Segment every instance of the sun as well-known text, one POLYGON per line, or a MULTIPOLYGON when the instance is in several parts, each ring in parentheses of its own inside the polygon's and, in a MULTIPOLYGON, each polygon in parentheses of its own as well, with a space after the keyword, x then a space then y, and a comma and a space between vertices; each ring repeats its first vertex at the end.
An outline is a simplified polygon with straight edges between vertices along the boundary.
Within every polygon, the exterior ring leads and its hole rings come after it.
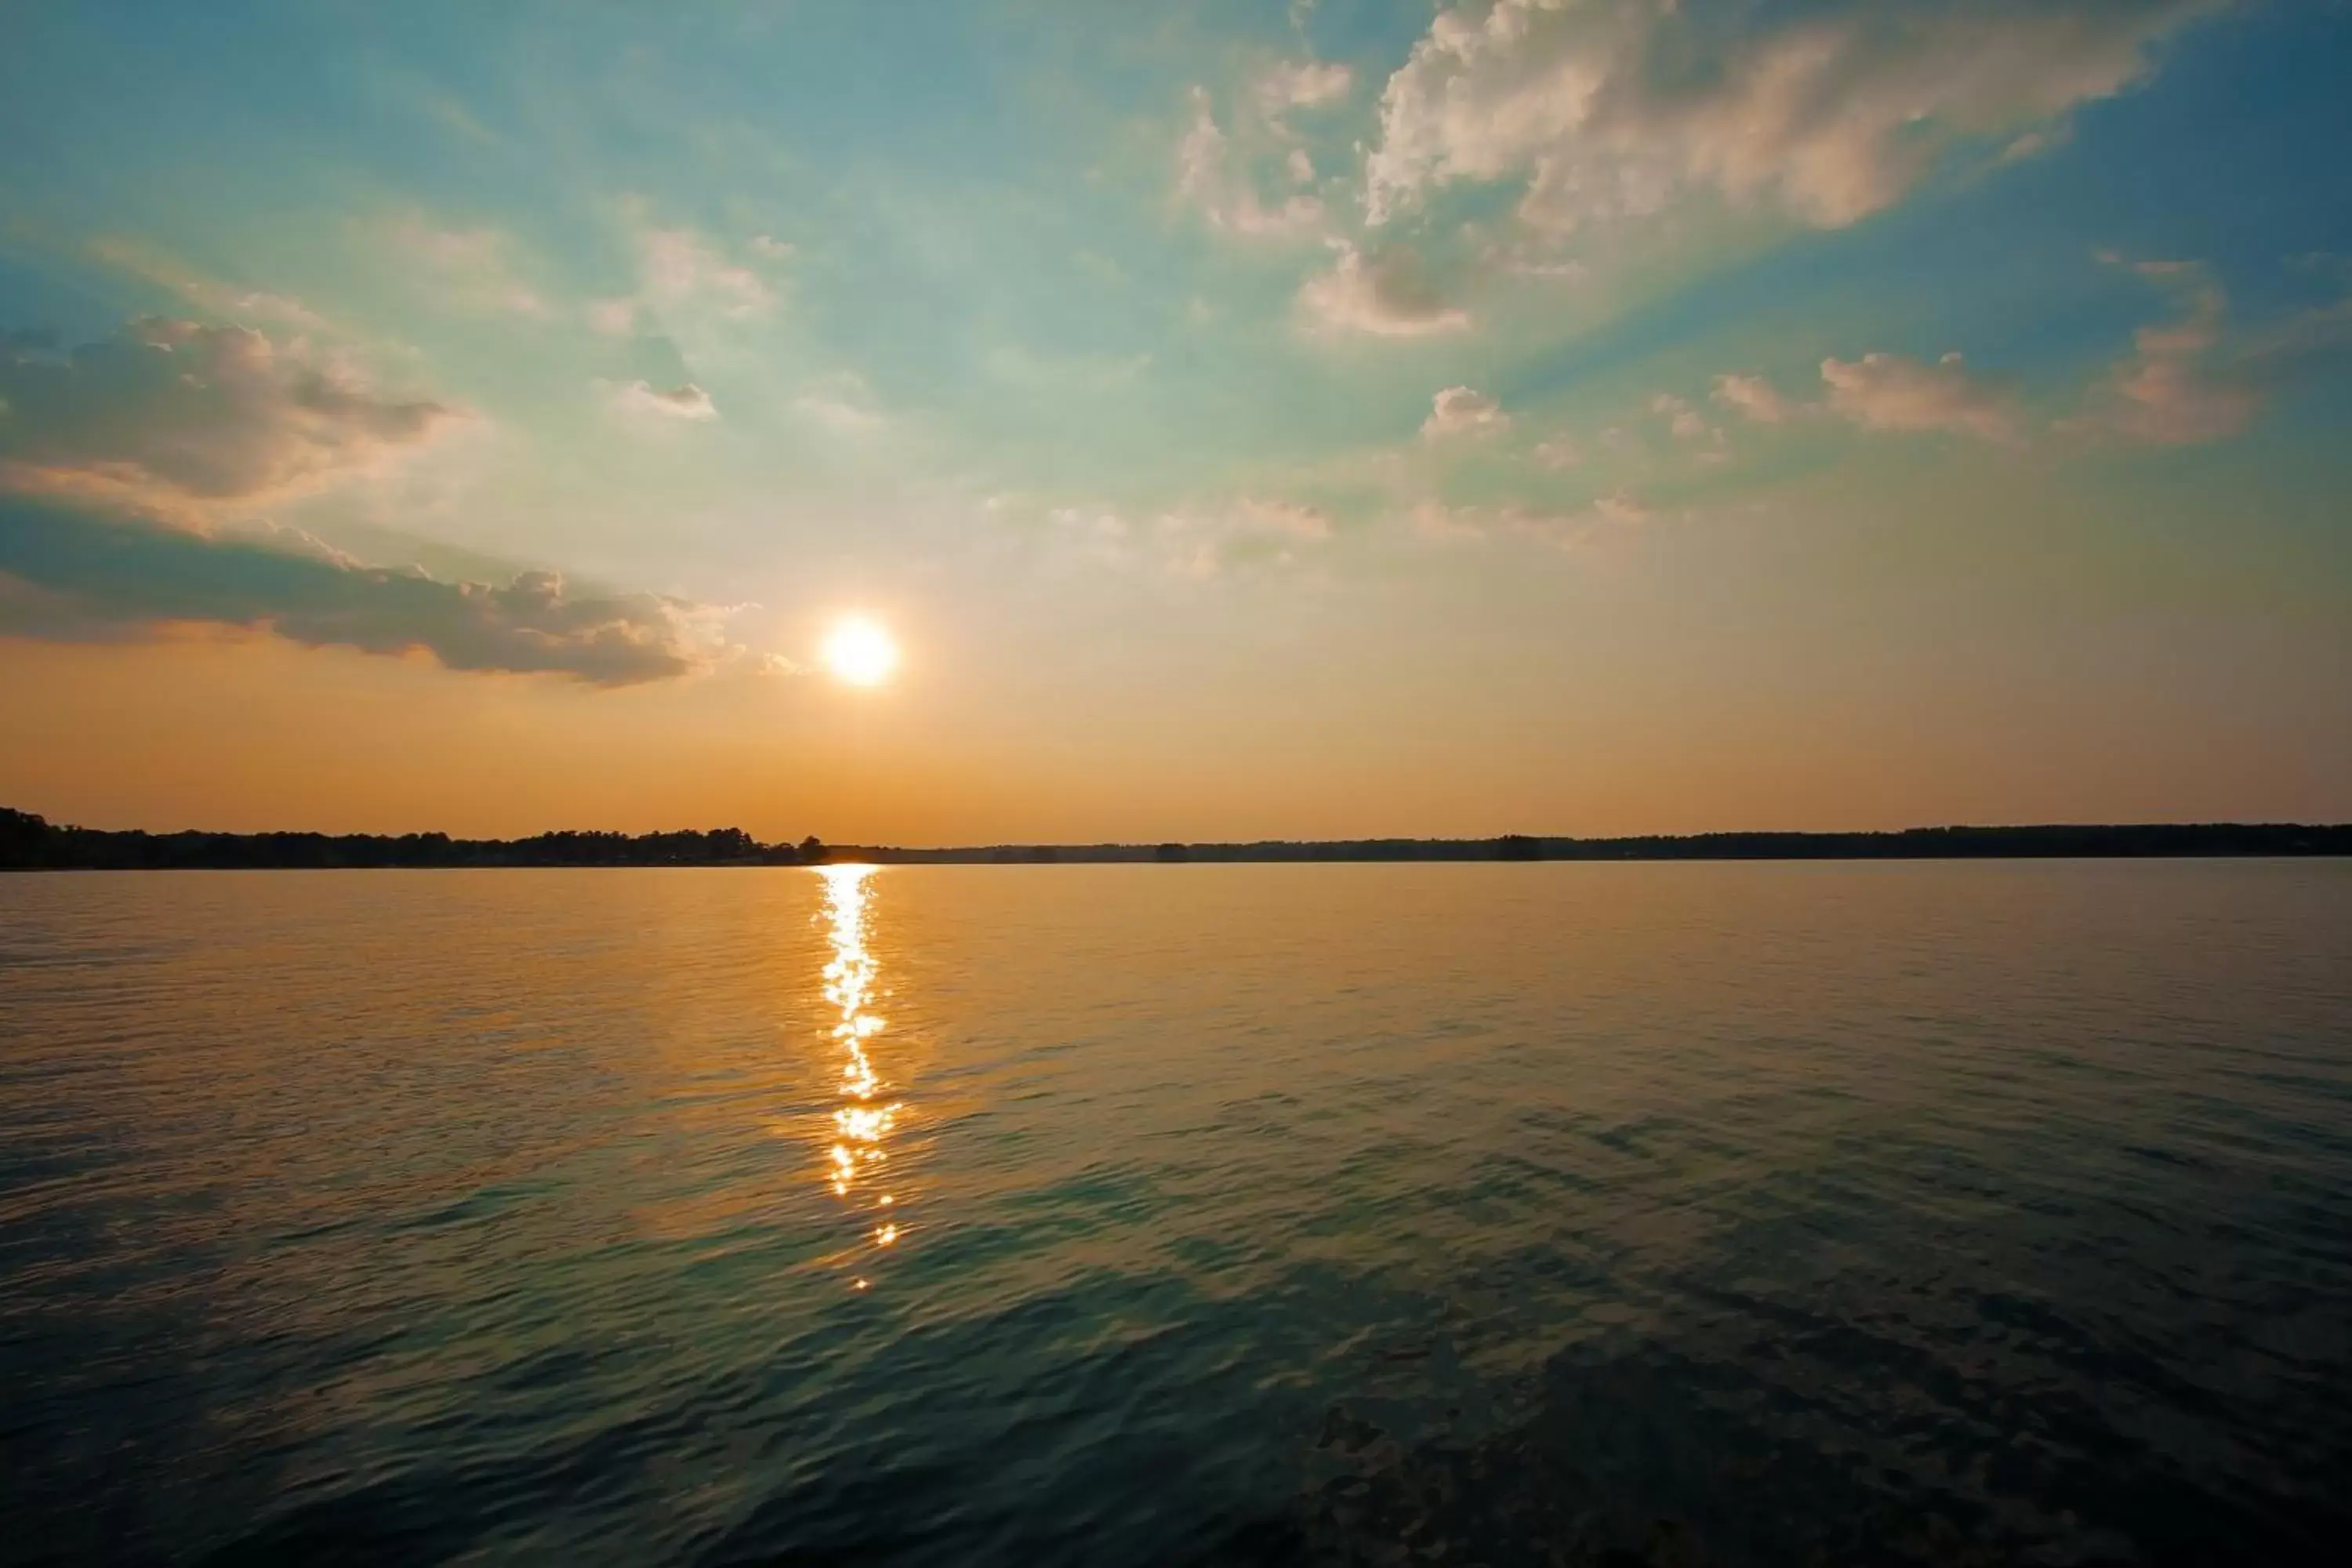
POLYGON ((876 622, 862 616, 849 616, 835 623, 823 645, 823 659, 835 678, 853 686, 872 687, 887 679, 898 663, 898 650, 887 630, 876 622))

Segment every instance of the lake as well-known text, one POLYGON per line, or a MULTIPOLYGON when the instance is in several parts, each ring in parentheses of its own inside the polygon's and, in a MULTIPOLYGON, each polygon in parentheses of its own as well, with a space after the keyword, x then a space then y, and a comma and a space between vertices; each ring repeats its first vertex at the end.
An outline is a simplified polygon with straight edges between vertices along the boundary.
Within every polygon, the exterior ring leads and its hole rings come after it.
POLYGON ((34 875, 0 878, 0 1441, 7 1562, 1212 1563, 2268 1563, 2330 1557, 2352 1510, 2352 861, 1099 866, 34 875))

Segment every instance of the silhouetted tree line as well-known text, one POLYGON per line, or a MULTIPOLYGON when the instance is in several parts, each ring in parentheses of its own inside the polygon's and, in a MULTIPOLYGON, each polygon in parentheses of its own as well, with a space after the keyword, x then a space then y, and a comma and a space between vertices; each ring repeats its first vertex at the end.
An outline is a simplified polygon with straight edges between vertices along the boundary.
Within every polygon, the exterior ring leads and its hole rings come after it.
POLYGON ((418 867, 790 865, 851 859, 896 864, 997 863, 1857 859, 2323 856, 2352 855, 2352 825, 2217 824, 1932 827, 1885 833, 1736 833, 1587 839, 1507 835, 1495 838, 1004 846, 929 849, 828 847, 813 836, 797 844, 764 844, 740 828, 646 834, 555 832, 513 840, 453 838, 439 833, 398 836, 113 832, 53 825, 35 815, 0 807, 0 869, 267 868, 418 867))
POLYGON ((798 845, 765 845, 738 827, 632 835, 612 832, 551 832, 513 840, 454 838, 442 832, 395 836, 301 833, 116 832, 53 825, 39 816, 0 807, 0 869, 264 868, 796 864, 825 858, 825 847, 813 837, 798 845))
POLYGON ((1933 827, 1868 833, 1759 832, 1594 838, 1509 835, 1486 839, 1387 839, 1138 845, 1008 846, 931 849, 867 847, 836 848, 835 856, 880 863, 1223 862, 1850 859, 2331 856, 2352 855, 2352 825, 2155 824, 1933 827))

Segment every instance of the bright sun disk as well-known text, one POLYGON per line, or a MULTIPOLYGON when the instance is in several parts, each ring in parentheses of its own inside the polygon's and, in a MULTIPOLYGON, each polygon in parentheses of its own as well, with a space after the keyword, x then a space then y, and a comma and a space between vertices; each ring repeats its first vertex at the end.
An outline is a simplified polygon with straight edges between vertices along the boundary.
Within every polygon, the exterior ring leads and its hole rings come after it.
POLYGON ((877 624, 863 617, 852 616, 839 621, 828 635, 822 649, 825 665, 837 679, 855 686, 876 686, 888 678, 898 661, 898 650, 887 631, 877 624))

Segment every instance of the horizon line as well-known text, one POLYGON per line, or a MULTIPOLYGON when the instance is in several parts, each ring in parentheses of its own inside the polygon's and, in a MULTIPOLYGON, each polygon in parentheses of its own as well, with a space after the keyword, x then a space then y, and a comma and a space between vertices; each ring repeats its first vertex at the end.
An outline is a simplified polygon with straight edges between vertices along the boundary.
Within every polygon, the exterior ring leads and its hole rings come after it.
POLYGON ((438 832, 331 834, 314 831, 112 830, 52 824, 38 815, 0 806, 0 868, 22 869, 704 864, 1164 863, 1199 861, 1379 861, 2149 858, 2352 855, 2352 824, 2273 822, 1959 824, 1858 830, 1759 829, 1591 837, 1510 833, 1475 837, 1378 837, 1000 843, 927 847, 875 843, 829 844, 814 836, 768 843, 736 826, 633 834, 611 830, 556 829, 514 838, 467 838, 438 832))

